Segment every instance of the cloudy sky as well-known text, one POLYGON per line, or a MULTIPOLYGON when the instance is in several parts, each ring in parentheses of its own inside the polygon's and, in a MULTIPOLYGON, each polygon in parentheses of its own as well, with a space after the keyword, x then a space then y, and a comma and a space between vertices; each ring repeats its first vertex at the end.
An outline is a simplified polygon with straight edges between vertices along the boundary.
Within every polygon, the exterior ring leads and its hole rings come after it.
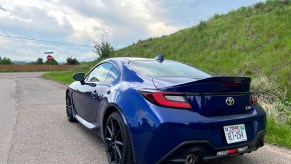
POLYGON ((103 40, 111 43, 115 49, 125 47, 139 40, 173 33, 181 29, 196 25, 201 20, 206 20, 217 13, 226 13, 239 7, 252 5, 262 0, 89 0, 0 0, 0 56, 9 58, 20 61, 34 61, 39 57, 46 58, 44 52, 53 51, 57 61, 64 61, 69 56, 75 57, 80 61, 96 59, 96 54, 92 53, 92 41, 101 42, 103 36, 103 40))

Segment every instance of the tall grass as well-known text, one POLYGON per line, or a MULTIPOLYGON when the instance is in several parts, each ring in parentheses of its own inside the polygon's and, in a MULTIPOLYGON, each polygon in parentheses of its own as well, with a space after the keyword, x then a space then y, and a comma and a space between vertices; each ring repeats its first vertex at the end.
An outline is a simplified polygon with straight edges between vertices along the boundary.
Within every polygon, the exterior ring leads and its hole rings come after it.
POLYGON ((266 139, 268 142, 291 148, 291 104, 286 95, 287 91, 285 87, 281 85, 277 84, 273 81, 271 81, 269 77, 259 76, 253 80, 251 84, 252 91, 259 96, 259 102, 262 107, 266 110, 268 117, 267 132, 266 139))

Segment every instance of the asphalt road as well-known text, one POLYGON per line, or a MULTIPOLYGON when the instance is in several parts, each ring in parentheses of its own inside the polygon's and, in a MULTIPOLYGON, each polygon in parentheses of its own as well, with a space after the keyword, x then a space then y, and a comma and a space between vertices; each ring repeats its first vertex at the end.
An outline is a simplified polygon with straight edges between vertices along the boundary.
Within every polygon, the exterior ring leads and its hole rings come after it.
MULTIPOLYGON (((102 141, 95 135, 77 123, 70 123, 66 121, 65 106, 65 92, 66 86, 47 80, 41 78, 41 73, 0 73, 0 164, 11 163, 99 163, 97 164, 107 163, 102 141)), ((260 163, 264 164, 283 163, 291 163, 291 151, 269 145, 267 145, 253 153, 229 159, 211 161, 206 163, 212 163, 231 164, 236 163, 255 164, 260 163)))

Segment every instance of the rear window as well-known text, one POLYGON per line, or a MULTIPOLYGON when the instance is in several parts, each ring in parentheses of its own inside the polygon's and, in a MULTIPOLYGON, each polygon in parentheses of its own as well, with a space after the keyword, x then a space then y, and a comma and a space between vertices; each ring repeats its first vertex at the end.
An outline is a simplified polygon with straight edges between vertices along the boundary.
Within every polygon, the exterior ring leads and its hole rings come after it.
POLYGON ((165 62, 160 63, 154 60, 139 60, 135 61, 131 61, 129 65, 133 69, 138 73, 149 77, 183 77, 200 78, 204 78, 211 77, 210 75, 191 66, 179 62, 167 60, 163 61, 165 62))

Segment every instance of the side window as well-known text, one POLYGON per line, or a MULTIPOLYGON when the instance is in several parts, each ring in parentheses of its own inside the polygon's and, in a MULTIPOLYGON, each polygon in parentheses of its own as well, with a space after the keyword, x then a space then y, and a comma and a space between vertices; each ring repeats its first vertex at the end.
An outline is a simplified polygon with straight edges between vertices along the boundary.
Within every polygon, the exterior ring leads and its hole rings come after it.
POLYGON ((111 69, 108 74, 105 81, 108 82, 112 82, 119 76, 119 72, 117 68, 113 65, 112 65, 111 69))
POLYGON ((100 81, 101 82, 105 81, 106 78, 108 73, 110 70, 112 66, 112 64, 108 63, 105 63, 101 64, 94 68, 87 77, 86 81, 91 82, 96 82, 100 81))

